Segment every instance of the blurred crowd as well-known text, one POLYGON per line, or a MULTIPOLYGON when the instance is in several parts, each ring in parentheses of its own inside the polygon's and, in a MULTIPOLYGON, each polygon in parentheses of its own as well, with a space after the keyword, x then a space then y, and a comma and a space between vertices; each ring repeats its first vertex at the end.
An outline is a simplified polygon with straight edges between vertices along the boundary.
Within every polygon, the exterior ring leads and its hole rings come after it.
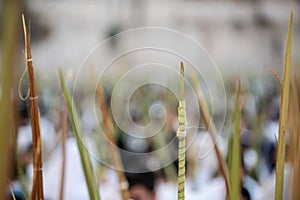
MULTIPOLYGON (((175 199, 177 194, 176 176, 177 170, 177 140, 175 132, 178 126, 175 97, 156 86, 137 89, 131 100, 133 106, 130 110, 132 119, 134 123, 144 127, 152 120, 165 121, 164 127, 157 133, 149 136, 149 130, 144 133, 132 129, 128 132, 124 132, 115 123, 117 143, 122 157, 126 176, 128 181, 131 198, 137 200, 146 200, 175 199), (161 107, 150 107, 159 103, 161 107), (166 108, 166 113, 162 112, 162 107, 166 108)), ((242 146, 242 166, 241 173, 243 178, 241 192, 243 199, 269 199, 274 195, 275 177, 276 148, 278 135, 279 105, 279 87, 275 79, 271 75, 259 80, 253 79, 242 80, 244 101, 242 113, 242 129, 240 141, 242 146)), ((200 118, 200 126, 194 130, 195 134, 191 139, 190 144, 187 148, 187 170, 186 199, 225 199, 225 186, 224 181, 218 170, 218 166, 215 154, 212 150, 214 145, 209 135, 204 128, 200 128, 202 123, 200 118)), ((108 141, 99 129, 97 120, 93 119, 93 112, 84 106, 90 101, 82 97, 76 100, 80 111, 81 121, 84 132, 84 143, 89 150, 98 179, 100 193, 103 199, 120 199, 116 173, 111 164, 111 155, 107 149, 108 141)), ((55 109, 50 109, 41 98, 39 102, 41 113, 41 126, 43 143, 44 173, 44 187, 46 199, 58 199, 62 157, 60 135, 61 123, 59 113, 59 106, 55 109)), ((31 139, 31 127, 28 112, 28 105, 25 101, 19 105, 19 113, 21 117, 17 140, 18 172, 13 188, 17 199, 24 199, 25 190, 30 190, 32 174, 31 139)), ((88 195, 76 142, 70 127, 66 146, 66 154, 65 199, 87 199, 88 195)), ((229 80, 225 85, 228 97, 227 116, 222 132, 218 136, 218 145, 222 151, 222 155, 226 160, 228 149, 228 141, 232 134, 232 123, 231 119, 232 107, 230 99, 232 98, 232 84, 229 80)), ((106 90, 107 107, 110 107, 111 91, 106 90)), ((287 164, 286 170, 288 174, 289 169, 287 164)), ((100 130, 101 128, 101 115, 100 117, 100 130)))

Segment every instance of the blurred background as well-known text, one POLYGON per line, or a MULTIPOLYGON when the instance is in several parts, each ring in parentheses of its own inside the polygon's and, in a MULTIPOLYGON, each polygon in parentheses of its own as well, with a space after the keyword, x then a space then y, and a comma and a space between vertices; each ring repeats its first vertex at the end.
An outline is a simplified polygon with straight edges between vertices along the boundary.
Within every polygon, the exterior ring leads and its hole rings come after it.
MULTIPOLYGON (((77 68, 89 51, 97 44, 115 34, 130 29, 144 27, 160 27, 173 29, 188 35, 203 45, 221 69, 229 69, 233 72, 246 73, 262 72, 269 67, 279 68, 282 64, 287 23, 290 9, 295 9, 295 36, 299 31, 299 16, 296 11, 299 7, 299 1, 278 1, 274 0, 258 1, 197 1, 193 0, 187 1, 140 1, 136 0, 128 1, 59 1, 51 0, 42 1, 28 0, 20 3, 30 22, 32 44, 32 48, 37 68, 43 70, 56 70, 60 67, 69 68, 77 68)), ((299 40, 296 36, 293 40, 294 53, 298 52, 299 40)), ((299 61, 297 56, 293 56, 294 60, 299 61)))
MULTIPOLYGON (((175 135, 178 125, 177 116, 179 76, 159 66, 149 66, 149 70, 123 80, 121 87, 119 81, 132 67, 153 61, 172 66, 174 70, 179 70, 179 62, 182 58, 163 55, 159 52, 153 53, 137 54, 117 62, 105 71, 101 60, 105 59, 109 60, 124 50, 130 48, 141 41, 155 42, 158 46, 168 40, 175 49, 187 49, 187 55, 200 60, 209 60, 211 64, 201 65, 202 61, 196 62, 200 70, 214 68, 214 75, 207 77, 200 77, 199 84, 209 105, 212 117, 219 132, 218 143, 225 159, 227 158, 228 142, 232 134, 232 113, 234 102, 234 87, 237 79, 241 80, 244 99, 241 141, 243 156, 242 163, 243 185, 241 193, 244 199, 272 199, 274 192, 274 173, 280 101, 280 87, 273 75, 268 71, 271 66, 282 78, 286 36, 290 10, 294 10, 292 53, 292 66, 294 66, 295 86, 294 94, 299 94, 299 79, 300 25, 300 0, 281 1, 277 0, 150 0, 24 0, 0 0, 0 52, 1 69, 0 90, 1 102, 0 119, 3 129, 0 136, 2 157, 0 162, 2 179, 0 183, 1 193, 9 195, 8 183, 20 199, 24 199, 30 190, 32 172, 31 143, 31 131, 29 115, 29 101, 20 101, 19 94, 26 96, 28 86, 27 75, 21 78, 25 66, 21 13, 24 13, 30 32, 33 60, 39 97, 44 154, 44 182, 46 199, 58 199, 61 164, 61 118, 62 102, 58 71, 62 68, 69 88, 73 95, 83 129, 85 143, 93 156, 93 165, 97 173, 102 199, 121 199, 116 189, 117 177, 114 171, 109 167, 111 160, 107 148, 108 144, 100 127, 103 117, 100 110, 94 111, 96 106, 94 85, 96 81, 103 87, 108 107, 114 120, 118 147, 122 150, 141 154, 156 151, 167 145, 165 153, 151 153, 144 157, 129 155, 121 151, 124 167, 127 172, 139 171, 141 174, 126 173, 132 195, 143 193, 146 197, 140 197, 134 199, 176 199, 176 173, 177 141, 175 135), (198 42, 204 49, 189 49, 190 45, 181 40, 170 39, 168 34, 162 36, 159 31, 144 35, 140 33, 119 39, 115 35, 129 30, 145 27, 158 27, 164 30, 174 30, 198 42), (86 76, 77 78, 81 66, 86 76), (91 51, 100 43, 104 43, 105 47, 91 51), (136 189, 136 185, 146 187, 145 191, 136 189), (113 89, 120 92, 113 97, 113 89), (142 80, 147 80, 145 85, 139 85, 142 80), (129 115, 122 109, 128 107, 129 115), (147 124, 152 126, 142 131, 147 124), (151 81, 162 84, 151 84, 151 81)), ((224 181, 219 173, 216 158, 212 150, 213 143, 204 129, 194 89, 189 84, 195 68, 186 62, 186 91, 188 122, 191 127, 188 141, 189 147, 187 163, 187 199, 224 199, 225 195, 224 181)), ((86 188, 75 139, 69 126, 64 199, 88 199, 88 192, 86 188)), ((290 191, 285 189, 286 198, 291 198, 290 191)), ((286 180, 286 187, 289 187, 290 180, 286 180)), ((299 99, 292 103, 299 105, 299 99)))

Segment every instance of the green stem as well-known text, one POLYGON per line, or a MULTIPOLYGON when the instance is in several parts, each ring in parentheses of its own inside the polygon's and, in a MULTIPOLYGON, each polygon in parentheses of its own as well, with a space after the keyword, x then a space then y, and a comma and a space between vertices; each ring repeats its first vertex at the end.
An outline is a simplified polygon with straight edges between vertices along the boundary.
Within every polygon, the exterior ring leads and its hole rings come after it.
POLYGON ((288 106, 289 98, 290 76, 290 70, 291 48, 292 30, 293 12, 290 13, 290 18, 287 37, 286 46, 285 61, 284 70, 284 74, 282 83, 281 94, 280 116, 279 123, 279 131, 278 140, 276 164, 276 176, 275 195, 275 199, 277 200, 281 200, 283 197, 284 172, 285 155, 286 141, 286 128, 287 124, 288 106))
POLYGON ((240 92, 241 88, 239 80, 236 87, 235 96, 235 100, 234 121, 234 133, 232 137, 231 153, 230 172, 231 192, 230 199, 238 199, 240 198, 241 190, 241 151, 240 142, 241 122, 241 109, 240 92))
POLYGON ((87 150, 83 143, 83 138, 82 130, 80 126, 78 115, 74 105, 72 105, 72 101, 70 93, 66 86, 61 70, 60 72, 60 76, 61 86, 64 96, 66 103, 69 116, 72 127, 77 143, 80 155, 81 161, 82 166, 85 177, 90 198, 91 199, 96 200, 100 200, 99 190, 96 177, 95 176, 91 162, 88 151, 87 150))

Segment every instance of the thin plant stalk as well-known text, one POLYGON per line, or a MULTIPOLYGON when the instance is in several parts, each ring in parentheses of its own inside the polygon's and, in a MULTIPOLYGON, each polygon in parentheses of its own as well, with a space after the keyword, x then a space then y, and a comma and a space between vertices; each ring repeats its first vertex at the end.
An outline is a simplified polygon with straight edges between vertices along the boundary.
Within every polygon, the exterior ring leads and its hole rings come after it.
POLYGON ((185 198, 185 157, 186 149, 185 145, 186 127, 187 122, 186 115, 186 109, 184 95, 184 66, 182 62, 181 61, 180 72, 180 97, 178 109, 178 117, 179 127, 177 131, 178 143, 178 200, 184 200, 185 198))
POLYGON ((281 200, 283 197, 284 174, 285 153, 286 147, 286 133, 288 113, 289 96, 290 82, 290 67, 291 51, 292 29, 293 16, 293 12, 291 12, 290 15, 290 19, 288 29, 286 45, 286 49, 284 67, 284 71, 282 84, 281 89, 280 114, 279 123, 279 129, 278 140, 276 166, 276 174, 275 195, 275 200, 281 200))
MULTIPOLYGON (((177 171, 176 167, 172 164, 169 165, 163 168, 163 170, 166 176, 167 180, 172 181, 177 181, 177 171)), ((167 138, 166 134, 159 134, 155 137, 153 137, 153 143, 155 147, 155 149, 158 149, 163 146, 167 146, 167 138)), ((172 158, 171 149, 167 148, 166 150, 159 153, 158 152, 158 157, 168 163, 171 163, 172 158)), ((167 93, 164 93, 163 96, 163 101, 165 104, 166 105, 170 104, 170 100, 167 95, 167 93)), ((170 130, 171 129, 166 128, 166 132, 170 132, 170 130)), ((173 127, 169 127, 172 129, 173 132, 173 127)))
POLYGON ((116 142, 115 137, 115 133, 112 121, 110 117, 108 109, 105 100, 102 88, 98 85, 96 89, 96 93, 102 115, 103 122, 103 129, 105 134, 109 140, 109 148, 111 153, 112 159, 112 163, 117 173, 119 185, 119 187, 121 191, 121 196, 123 200, 128 200, 130 197, 128 189, 128 183, 125 176, 123 172, 124 170, 119 151, 115 148, 116 142))
POLYGON ((300 89, 299 76, 294 75, 291 79, 291 85, 289 115, 289 122, 288 127, 289 125, 290 143, 290 147, 291 151, 290 158, 293 170, 292 171, 291 180, 290 199, 300 199, 300 191, 298 188, 300 184, 300 130, 300 126, 299 122, 300 116, 300 89), (293 105, 293 107, 290 106, 293 105))
POLYGON ((67 107, 69 118, 72 128, 73 132, 75 136, 79 151, 83 170, 88 190, 90 198, 91 199, 96 200, 100 200, 99 189, 97 182, 97 180, 95 176, 91 162, 88 151, 87 150, 83 143, 82 138, 82 130, 80 126, 78 115, 75 107, 72 103, 71 96, 67 87, 64 80, 62 72, 60 70, 60 76, 61 86, 67 107))
POLYGON ((205 127, 210 135, 212 139, 214 145, 214 149, 217 159, 220 171, 224 179, 226 188, 226 199, 229 199, 231 191, 230 182, 228 172, 228 168, 222 155, 217 143, 217 137, 216 139, 217 132, 208 110, 207 105, 202 94, 201 93, 196 77, 192 77, 192 80, 193 84, 197 97, 200 108, 201 114, 205 127))
POLYGON ((12 189, 11 186, 9 186, 12 197, 13 200, 16 200, 16 198, 12 189))
POLYGON ((24 17, 24 15, 22 15, 25 43, 25 55, 28 73, 29 75, 29 85, 30 93, 29 97, 30 103, 30 112, 31 120, 32 134, 33 156, 33 179, 32 190, 30 195, 30 199, 35 200, 39 200, 44 199, 43 188, 42 162, 42 142, 40 126, 40 117, 38 105, 38 98, 35 83, 34 70, 31 53, 29 36, 24 17))
MULTIPOLYGON (((177 175, 176 169, 174 165, 171 164, 164 167, 163 170, 166 176, 167 180, 174 181, 176 181, 177 175)), ((167 139, 165 135, 160 133, 156 136, 152 138, 153 143, 156 150, 162 146, 166 146, 167 144, 167 139)), ((158 153, 157 156, 158 156, 160 160, 162 160, 167 163, 171 163, 172 159, 170 149, 167 149, 163 151, 158 153)))
POLYGON ((230 162, 231 160, 230 167, 230 176, 231 190, 231 194, 230 199, 240 199, 241 189, 241 148, 240 143, 241 123, 241 109, 240 92, 241 88, 240 83, 238 80, 236 87, 235 96, 235 105, 233 118, 234 120, 234 133, 232 139, 231 152, 230 156, 231 156, 230 162))
POLYGON ((62 152, 61 169, 61 174, 60 187, 59 200, 63 200, 64 192, 65 175, 66 161, 66 143, 68 132, 68 126, 67 121, 68 119, 66 106, 64 101, 63 103, 62 118, 62 126, 61 124, 62 131, 61 138, 62 144, 61 148, 62 152))

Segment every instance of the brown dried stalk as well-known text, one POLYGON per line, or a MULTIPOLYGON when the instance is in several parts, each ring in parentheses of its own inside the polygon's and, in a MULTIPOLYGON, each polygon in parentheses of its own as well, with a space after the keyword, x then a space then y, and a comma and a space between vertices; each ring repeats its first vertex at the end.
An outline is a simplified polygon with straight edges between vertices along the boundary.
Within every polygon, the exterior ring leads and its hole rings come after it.
POLYGON ((216 139, 217 132, 214 124, 209 113, 207 106, 199 88, 198 83, 198 82, 195 76, 193 76, 192 79, 193 85, 198 99, 199 107, 200 105, 201 116, 202 116, 205 127, 211 136, 214 145, 215 154, 216 154, 219 167, 221 173, 224 179, 226 187, 226 198, 229 199, 231 190, 228 172, 228 168, 223 158, 220 150, 217 144, 217 137, 216 139))
POLYGON ((39 200, 44 199, 43 191, 43 187, 42 164, 42 141, 40 127, 40 120, 38 104, 38 99, 35 84, 34 72, 33 68, 31 52, 30 45, 30 41, 24 17, 24 15, 22 15, 23 28, 24 32, 25 44, 25 55, 29 77, 30 94, 29 98, 30 102, 30 112, 31 120, 32 134, 33 156, 33 179, 32 190, 30 196, 30 200, 39 200))
POLYGON ((61 167, 62 165, 61 172, 60 188, 59 199, 62 200, 63 200, 64 190, 65 175, 66 157, 66 141, 68 132, 68 128, 67 121, 68 120, 67 115, 67 111, 65 101, 63 101, 62 119, 62 123, 61 127, 62 131, 61 137, 62 143, 62 162, 61 167))
POLYGON ((123 172, 123 166, 119 152, 118 152, 114 146, 116 145, 115 137, 115 133, 108 109, 105 100, 103 92, 101 86, 97 86, 96 91, 96 93, 100 108, 102 113, 103 125, 104 132, 109 140, 109 146, 112 157, 112 163, 116 171, 118 176, 119 186, 121 191, 121 195, 123 200, 128 200, 130 196, 129 197, 128 187, 128 183, 125 176, 123 172))

